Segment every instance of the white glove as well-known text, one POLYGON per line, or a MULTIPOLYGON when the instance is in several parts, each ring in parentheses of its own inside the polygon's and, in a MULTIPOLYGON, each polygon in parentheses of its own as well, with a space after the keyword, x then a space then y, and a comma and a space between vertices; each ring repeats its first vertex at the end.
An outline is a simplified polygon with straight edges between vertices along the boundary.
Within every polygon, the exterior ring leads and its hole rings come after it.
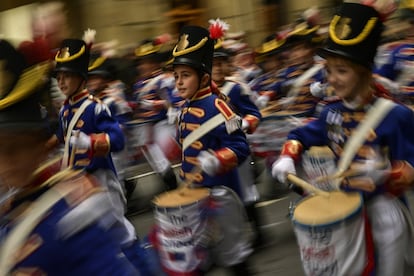
POLYGON ((207 151, 201 151, 197 158, 199 163, 200 168, 206 173, 211 176, 214 176, 217 172, 220 166, 220 162, 217 157, 216 157, 211 153, 207 151))
POLYGON ((168 124, 175 124, 175 121, 176 123, 178 117, 179 117, 180 112, 178 108, 170 107, 169 107, 167 112, 168 124))
POLYGON ((79 131, 74 130, 73 132, 72 130, 72 135, 70 138, 70 144, 77 149, 82 150, 88 150, 91 146, 91 140, 90 136, 81 131, 80 130, 78 136, 77 133, 79 131))
POLYGON ((267 103, 268 105, 269 100, 269 96, 265 95, 262 95, 258 97, 255 102, 256 106, 260 109, 266 107, 267 103))
POLYGON ((243 131, 247 131, 250 125, 248 121, 244 119, 242 121, 241 128, 243 131))
POLYGON ((273 178, 277 179, 280 183, 286 183, 286 179, 288 174, 292 174, 296 175, 296 171, 294 161, 291 157, 287 156, 281 156, 273 163, 272 168, 272 174, 273 178))
POLYGON ((326 84, 322 84, 322 83, 318 81, 319 82, 313 82, 310 86, 310 92, 312 95, 316 97, 321 98, 324 96, 325 92, 326 84))

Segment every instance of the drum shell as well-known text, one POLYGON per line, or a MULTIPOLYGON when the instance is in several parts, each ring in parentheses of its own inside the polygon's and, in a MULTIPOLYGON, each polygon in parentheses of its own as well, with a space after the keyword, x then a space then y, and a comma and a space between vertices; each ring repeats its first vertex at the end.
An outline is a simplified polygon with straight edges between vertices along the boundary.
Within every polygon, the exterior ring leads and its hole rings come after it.
POLYGON ((201 252, 205 246, 207 238, 208 220, 208 212, 210 196, 203 198, 190 203, 175 207, 166 207, 154 206, 154 217, 157 228, 156 238, 158 242, 158 252, 161 263, 165 270, 177 273, 191 273, 197 270, 204 260, 204 254, 196 254, 196 252, 201 252))
POLYGON ((125 124, 126 129, 125 130, 126 135, 127 139, 127 143, 130 148, 135 148, 147 144, 151 141, 152 137, 152 128, 153 122, 149 121, 134 120, 125 124))
POLYGON ((366 236, 365 222, 365 218, 363 214, 364 209, 362 203, 362 197, 359 205, 353 211, 348 214, 343 214, 336 219, 325 223, 310 224, 299 221, 295 218, 298 206, 307 200, 312 200, 313 197, 308 197, 299 202, 293 213, 292 221, 296 238, 299 246, 300 254, 304 271, 306 275, 361 275, 365 268, 367 261, 367 248, 365 240, 366 236))

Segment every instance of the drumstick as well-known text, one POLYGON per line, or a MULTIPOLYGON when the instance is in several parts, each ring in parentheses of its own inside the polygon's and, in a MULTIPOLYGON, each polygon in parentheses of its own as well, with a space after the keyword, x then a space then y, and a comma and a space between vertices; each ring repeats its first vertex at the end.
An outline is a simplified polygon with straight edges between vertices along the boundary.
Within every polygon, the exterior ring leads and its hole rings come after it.
POLYGON ((287 177, 288 180, 296 185, 297 185, 306 190, 315 194, 320 195, 327 197, 331 194, 316 187, 302 179, 293 174, 288 174, 287 177))
POLYGON ((281 104, 278 102, 274 102, 276 103, 273 103, 270 105, 260 110, 261 113, 265 113, 269 111, 275 111, 273 110, 277 108, 279 111, 281 108, 281 104))
MULTIPOLYGON (((320 176, 315 179, 316 182, 320 182, 329 180, 333 180, 342 178, 349 177, 357 176, 361 174, 365 174, 366 172, 365 170, 359 169, 350 169, 342 173, 340 173, 336 172, 336 173, 328 175, 324 175, 320 176)), ((384 169, 384 167, 386 164, 386 162, 382 162, 375 164, 374 168, 371 168, 375 170, 380 169, 384 169)))
MULTIPOLYGON (((179 188, 180 192, 179 191, 180 195, 184 195, 185 191, 189 189, 191 189, 191 185, 192 185, 194 180, 192 179, 186 178, 185 181, 183 181, 179 188)), ((188 174, 193 175, 203 172, 200 166, 194 166, 190 173, 188 174)))
MULTIPOLYGON (((74 164, 74 160, 76 152, 77 147, 75 142, 72 146, 70 157, 69 164, 68 164, 69 166, 67 167, 72 168, 74 164)), ((80 131, 81 130, 75 130, 77 131, 73 131, 73 136, 77 139, 78 139, 80 131)), ((69 142, 71 141, 66 141, 69 142)))

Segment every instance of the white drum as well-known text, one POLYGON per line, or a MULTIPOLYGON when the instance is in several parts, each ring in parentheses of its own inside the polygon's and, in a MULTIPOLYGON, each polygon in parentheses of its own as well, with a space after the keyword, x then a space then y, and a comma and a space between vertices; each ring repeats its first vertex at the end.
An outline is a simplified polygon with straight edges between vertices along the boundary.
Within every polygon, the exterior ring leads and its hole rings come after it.
POLYGON ((206 243, 208 239, 208 216, 207 216, 210 197, 210 190, 206 188, 199 188, 189 189, 185 188, 163 193, 154 199, 155 209, 156 237, 158 245, 158 251, 164 270, 173 274, 182 273, 186 275, 191 275, 197 271, 202 263, 206 259, 206 254, 202 254, 202 250, 206 248, 206 243))
POLYGON ((371 240, 366 236, 367 232, 363 212, 362 196, 358 193, 347 193, 336 191, 331 193, 329 197, 318 195, 310 196, 299 202, 293 213, 293 225, 300 251, 301 258, 305 274, 318 276, 325 275, 364 275, 365 270, 370 269, 371 248, 366 244, 371 240))

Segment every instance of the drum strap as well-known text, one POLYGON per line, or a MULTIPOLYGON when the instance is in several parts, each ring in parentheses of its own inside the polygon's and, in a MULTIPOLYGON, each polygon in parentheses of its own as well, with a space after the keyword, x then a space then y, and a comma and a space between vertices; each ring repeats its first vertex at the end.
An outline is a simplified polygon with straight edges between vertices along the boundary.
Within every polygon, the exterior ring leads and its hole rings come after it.
POLYGON ((363 120, 357 127, 353 133, 353 135, 349 138, 344 147, 343 153, 338 163, 338 168, 334 179, 336 180, 334 184, 338 188, 343 177, 341 177, 348 168, 352 161, 355 155, 365 141, 368 134, 371 129, 375 129, 382 121, 393 107, 396 105, 393 101, 383 98, 378 98, 374 105, 370 107, 363 120))
POLYGON ((81 105, 79 109, 76 111, 69 124, 66 134, 64 151, 63 156, 62 165, 62 169, 66 168, 69 164, 68 165, 69 157, 69 149, 70 139, 72 131, 80 117, 83 113, 85 111, 86 107, 90 105, 93 101, 89 99, 86 99, 81 105))
MULTIPOLYGON (((32 231, 39 223, 42 219, 44 214, 48 212, 57 202, 75 190, 79 186, 75 185, 66 185, 64 189, 59 189, 59 190, 52 188, 31 204, 27 211, 22 216, 17 224, 5 239, 1 246, 0 255, 0 276, 8 276, 10 271, 15 264, 16 254, 22 248, 23 244, 32 231)), ((76 174, 79 172, 64 170, 54 177, 54 181, 63 177, 67 177, 70 174, 76 174)))
POLYGON ((222 93, 227 96, 228 96, 231 90, 232 90, 236 83, 232 81, 226 81, 226 82, 223 86, 219 88, 221 93, 222 93))
POLYGON ((219 113, 204 123, 199 127, 190 133, 184 140, 182 146, 182 151, 184 151, 194 142, 216 127, 225 122, 226 122, 226 119, 222 113, 219 113))

